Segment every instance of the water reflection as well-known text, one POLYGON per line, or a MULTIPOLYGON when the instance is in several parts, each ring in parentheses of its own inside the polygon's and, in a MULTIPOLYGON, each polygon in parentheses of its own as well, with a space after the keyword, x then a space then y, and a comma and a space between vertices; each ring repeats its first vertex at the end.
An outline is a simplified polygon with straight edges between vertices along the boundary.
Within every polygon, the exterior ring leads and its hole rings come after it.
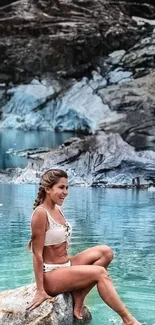
POLYGON ((66 132, 38 131, 31 131, 25 132, 21 130, 16 130, 8 129, 6 130, 0 131, 0 169, 4 169, 12 167, 19 167, 23 168, 26 166, 27 162, 26 158, 22 157, 14 156, 7 153, 6 153, 9 149, 18 150, 22 150, 26 149, 43 147, 50 148, 55 148, 61 144, 67 139, 72 136, 76 136, 76 134, 71 132, 66 132))

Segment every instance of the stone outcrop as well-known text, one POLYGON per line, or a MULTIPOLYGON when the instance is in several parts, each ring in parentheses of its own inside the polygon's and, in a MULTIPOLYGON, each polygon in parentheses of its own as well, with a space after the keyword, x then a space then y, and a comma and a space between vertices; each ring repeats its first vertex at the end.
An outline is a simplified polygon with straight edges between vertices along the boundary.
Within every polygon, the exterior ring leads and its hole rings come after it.
POLYGON ((132 48, 127 51, 118 51, 114 52, 103 62, 106 70, 106 74, 109 78, 107 87, 101 87, 96 90, 96 94, 100 96, 104 104, 108 106, 112 114, 103 119, 100 124, 99 129, 103 130, 106 132, 119 132, 123 139, 139 150, 144 149, 154 149, 155 133, 155 98, 154 94, 155 74, 155 67, 154 63, 155 55, 155 32, 152 32, 149 37, 143 38, 132 48), (123 75, 127 72, 132 74, 123 79, 123 75))
POLYGON ((149 1, 140 4, 139 1, 120 1, 114 0, 110 1, 104 0, 99 1, 93 0, 31 0, 13 1, 9 1, 1 4, 0 11, 0 81, 9 84, 10 80, 17 83, 30 80, 35 76, 42 78, 43 74, 47 72, 68 78, 69 76, 78 77, 87 75, 94 64, 94 58, 108 54, 114 50, 122 49, 127 49, 135 44, 142 34, 146 34, 146 27, 137 31, 137 24, 131 18, 132 15, 141 16, 150 19, 155 18, 154 3, 149 1))
MULTIPOLYGON (((0 325, 46 325, 73 325, 73 313, 72 298, 70 294, 63 294, 56 296, 55 302, 48 300, 44 302, 37 308, 30 312, 26 311, 26 307, 30 304, 33 298, 35 291, 35 284, 30 285, 12 290, 5 291, 0 293, 0 325)), ((88 322, 91 318, 91 314, 85 306, 84 311, 84 320, 88 322)))
POLYGON ((155 98, 154 95, 155 71, 155 29, 150 32, 148 37, 143 38, 131 48, 127 50, 123 49, 118 51, 114 51, 107 56, 100 58, 100 64, 91 73, 89 77, 84 77, 79 80, 71 79, 65 82, 61 80, 47 78, 40 80, 34 79, 30 83, 7 88, 5 84, 0 86, 0 97, 1 115, 0 128, 14 128, 27 130, 34 129, 68 131, 76 131, 89 134, 94 133, 98 130, 103 130, 106 132, 119 132, 122 138, 137 149, 154 149, 155 132, 154 123, 155 98))
MULTIPOLYGON (((99 132, 97 135, 87 136, 83 139, 76 139, 76 141, 72 141, 69 145, 65 144, 54 150, 51 150, 47 153, 36 154, 35 152, 28 155, 28 166, 23 170, 18 168, 10 181, 14 183, 38 183, 41 174, 48 169, 57 167, 67 170, 69 177, 70 185, 89 186, 118 187, 128 187, 149 186, 155 173, 155 152, 151 151, 136 152, 134 148, 122 140, 119 134, 111 134, 107 135, 103 132, 99 132)), ((1 180, 1 173, 0 175, 0 182, 1 180)), ((4 179, 4 173, 3 176, 3 181, 4 179)))
POLYGON ((117 112, 116 117, 104 119, 100 124, 99 128, 107 132, 118 132, 123 138, 126 141, 132 145, 138 150, 143 149, 154 149, 155 135, 155 98, 153 88, 154 90, 155 78, 155 72, 154 70, 149 74, 141 78, 136 79, 132 81, 127 84, 119 85, 115 85, 111 86, 106 89, 99 90, 98 94, 103 98, 104 104, 108 105, 113 112, 117 112))

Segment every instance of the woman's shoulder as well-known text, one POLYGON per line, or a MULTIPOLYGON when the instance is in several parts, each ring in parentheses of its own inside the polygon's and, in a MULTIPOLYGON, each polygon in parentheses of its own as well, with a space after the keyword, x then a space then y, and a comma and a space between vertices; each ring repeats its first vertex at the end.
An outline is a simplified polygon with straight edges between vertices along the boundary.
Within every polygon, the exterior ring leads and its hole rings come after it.
POLYGON ((31 217, 32 221, 34 219, 43 218, 41 219, 46 219, 47 211, 45 207, 44 209, 44 207, 40 205, 36 207, 33 212, 31 217))

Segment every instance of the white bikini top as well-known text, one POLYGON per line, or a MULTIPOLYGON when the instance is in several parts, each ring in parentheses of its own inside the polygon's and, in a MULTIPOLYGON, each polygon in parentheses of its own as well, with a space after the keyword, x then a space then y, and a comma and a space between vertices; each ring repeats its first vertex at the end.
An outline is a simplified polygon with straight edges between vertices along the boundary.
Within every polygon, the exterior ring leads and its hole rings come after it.
MULTIPOLYGON (((46 211, 49 224, 49 229, 46 231, 45 236, 44 246, 48 246, 53 245, 60 244, 64 242, 67 242, 67 247, 68 249, 71 237, 72 232, 72 228, 69 222, 66 221, 64 225, 61 224, 56 222, 46 208, 42 207, 37 207, 34 211, 34 212, 38 209, 43 209, 46 211)), ((58 206, 59 212, 64 216, 62 212, 58 206)))

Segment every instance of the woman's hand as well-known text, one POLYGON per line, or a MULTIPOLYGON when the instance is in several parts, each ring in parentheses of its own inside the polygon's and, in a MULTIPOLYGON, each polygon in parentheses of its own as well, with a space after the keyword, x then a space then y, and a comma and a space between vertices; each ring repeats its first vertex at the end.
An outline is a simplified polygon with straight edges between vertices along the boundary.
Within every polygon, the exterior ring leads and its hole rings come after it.
POLYGON ((44 291, 39 291, 37 290, 34 297, 32 303, 25 309, 29 311, 30 311, 36 308, 37 307, 43 302, 48 299, 50 299, 50 302, 53 302, 57 299, 50 296, 44 291))

